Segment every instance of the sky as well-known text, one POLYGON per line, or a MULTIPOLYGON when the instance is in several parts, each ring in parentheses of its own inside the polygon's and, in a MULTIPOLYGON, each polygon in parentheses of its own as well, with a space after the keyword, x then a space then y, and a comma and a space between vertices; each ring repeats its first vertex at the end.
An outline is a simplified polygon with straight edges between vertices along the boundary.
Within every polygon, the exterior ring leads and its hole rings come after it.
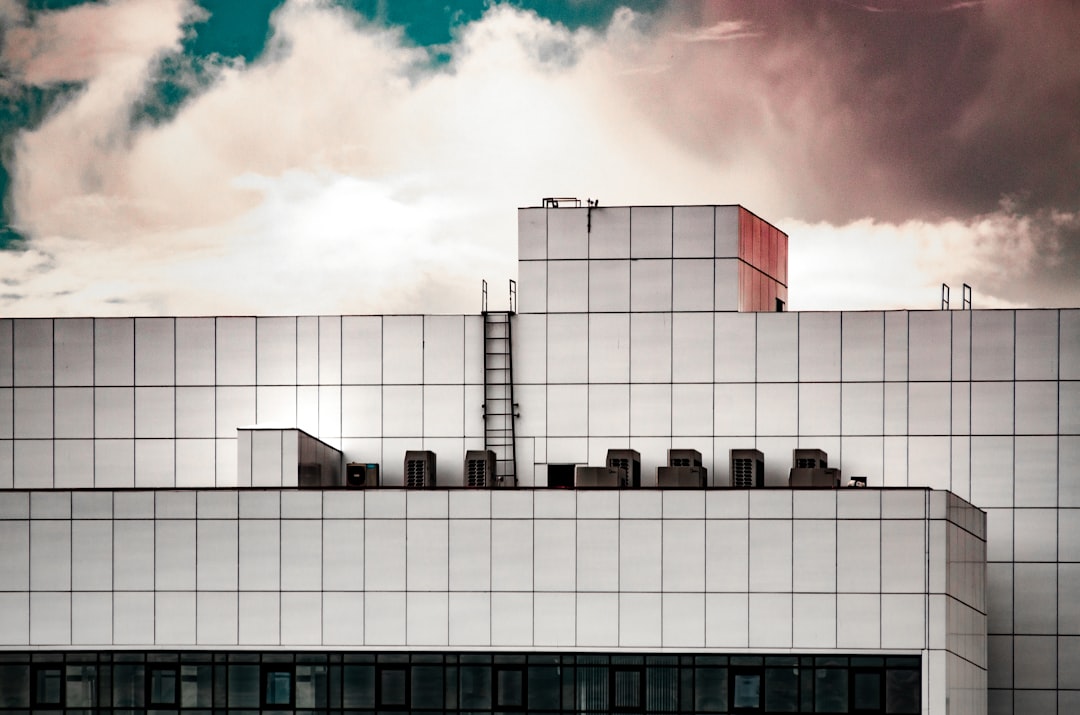
POLYGON ((938 309, 943 282, 959 308, 962 283, 970 284, 974 307, 1080 307, 1080 4, 1073 2, 882 0, 464 0, 0 0, 0 316, 239 315, 480 312, 481 279, 491 284, 491 308, 503 308, 507 280, 516 276, 517 207, 539 205, 544 196, 594 198, 603 205, 742 204, 789 235, 789 306, 791 310, 938 309))

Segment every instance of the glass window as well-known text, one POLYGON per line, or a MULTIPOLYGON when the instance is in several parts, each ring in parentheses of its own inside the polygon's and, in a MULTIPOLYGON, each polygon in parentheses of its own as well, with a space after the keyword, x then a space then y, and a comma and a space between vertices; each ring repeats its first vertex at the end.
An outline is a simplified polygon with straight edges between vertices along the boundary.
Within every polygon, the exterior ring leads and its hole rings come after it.
POLYGON ((741 711, 755 710, 761 707, 761 673, 756 670, 733 670, 731 678, 731 709, 736 712, 741 711))
POLYGON ((28 665, 0 665, 0 707, 8 708, 19 707, 27 707, 30 702, 30 673, 28 665))
POLYGON ((643 679, 641 668, 622 668, 616 667, 613 671, 613 703, 615 711, 626 710, 636 710, 641 708, 643 679))
POLYGON ((848 713, 848 673, 847 669, 831 668, 818 668, 815 673, 815 711, 822 713, 848 713))
POLYGON ((152 706, 159 705, 177 705, 179 690, 179 673, 175 666, 167 667, 151 667, 149 670, 147 699, 147 703, 152 706))
POLYGON ((694 707, 697 712, 725 712, 728 705, 728 675, 727 668, 719 667, 697 667, 695 671, 694 707))
POLYGON ((63 705, 63 673, 61 667, 57 666, 39 666, 34 669, 33 684, 34 682, 33 701, 34 706, 63 705))
MULTIPOLYGON (((602 666, 590 665, 577 667, 577 705, 579 710, 597 710, 606 711, 608 707, 608 690, 607 669, 606 665, 602 666)), ((579 657, 579 663, 583 660, 579 657)))
POLYGON ((292 685, 293 675, 291 668, 277 666, 263 667, 263 706, 290 706, 293 702, 293 689, 292 685))
POLYGON ((887 669, 885 681, 885 711, 891 714, 906 715, 921 712, 920 693, 921 688, 920 684, 919 671, 912 669, 887 669))
POLYGON ((228 703, 230 707, 243 707, 254 708, 259 706, 259 665, 229 665, 228 670, 228 703))
POLYGON ((371 665, 345 665, 343 669, 343 705, 347 708, 370 708, 374 705, 375 687, 375 667, 371 665))
POLYGON ((443 708, 444 684, 444 670, 442 665, 414 665, 411 670, 411 707, 415 709, 439 709, 443 708))
POLYGON ((492 676, 490 666, 470 664, 460 666, 460 708, 465 709, 491 709, 491 694, 492 676))
POLYGON ((213 690, 212 683, 213 667, 209 665, 182 665, 180 669, 180 707, 191 708, 195 707, 206 708, 211 707, 213 690))
POLYGON ((113 667, 113 681, 112 690, 114 707, 142 707, 144 700, 144 669, 142 665, 118 665, 113 667))
POLYGON ((792 666, 779 668, 767 668, 765 672, 765 711, 770 712, 799 712, 799 668, 792 666))
POLYGON ((852 700, 853 712, 880 712, 881 702, 881 674, 877 671, 852 671, 852 700))
POLYGON ((500 708, 519 709, 523 707, 525 703, 524 680, 524 667, 497 667, 496 672, 496 707, 500 708))
POLYGON ((560 674, 558 665, 529 665, 528 670, 527 701, 529 710, 558 710, 560 701, 560 674))

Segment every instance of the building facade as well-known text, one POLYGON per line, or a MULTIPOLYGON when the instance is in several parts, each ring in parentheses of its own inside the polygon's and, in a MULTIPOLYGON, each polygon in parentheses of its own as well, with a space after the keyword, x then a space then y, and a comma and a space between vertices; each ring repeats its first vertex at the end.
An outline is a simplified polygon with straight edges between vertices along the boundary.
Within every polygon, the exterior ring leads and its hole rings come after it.
POLYGON ((1080 704, 1080 520, 1080 309, 786 313, 786 236, 740 207, 583 207, 564 204, 519 210, 519 282, 514 310, 465 315, 0 320, 0 710, 54 709, 631 712, 1073 712, 1080 704), (380 465, 378 489, 302 489, 305 438, 320 443, 321 458, 380 465), (640 454, 640 489, 549 489, 581 465, 604 466, 610 449, 640 454), (868 489, 787 489, 795 449, 821 449, 844 476, 865 476, 868 489), (669 450, 697 450, 707 477, 702 489, 655 489, 669 450), (489 448, 496 452, 503 489, 466 489, 466 456, 489 448), (764 454, 763 488, 731 489, 730 450, 764 454), (406 452, 434 453, 434 489, 407 489, 406 452))

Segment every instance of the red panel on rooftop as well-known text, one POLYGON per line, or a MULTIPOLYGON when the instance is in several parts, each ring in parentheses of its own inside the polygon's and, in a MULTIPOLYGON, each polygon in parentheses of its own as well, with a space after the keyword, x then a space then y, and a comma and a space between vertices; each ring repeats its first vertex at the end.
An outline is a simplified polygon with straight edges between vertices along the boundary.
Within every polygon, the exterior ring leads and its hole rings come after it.
MULTIPOLYGON (((786 286, 788 283, 788 236, 781 232, 780 235, 778 269, 779 270, 778 279, 786 286)), ((784 298, 786 304, 786 295, 784 298)))

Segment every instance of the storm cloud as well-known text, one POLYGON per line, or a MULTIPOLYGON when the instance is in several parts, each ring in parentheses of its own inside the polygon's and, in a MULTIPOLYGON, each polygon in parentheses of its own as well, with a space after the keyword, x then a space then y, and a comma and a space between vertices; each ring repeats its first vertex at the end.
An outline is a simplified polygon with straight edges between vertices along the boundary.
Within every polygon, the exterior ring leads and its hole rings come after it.
POLYGON ((605 203, 742 203, 790 233, 792 309, 936 307, 940 282, 973 284, 978 305, 1080 305, 1080 44, 1080 9, 1071 3, 980 3, 728 2, 674 3, 651 14, 618 8, 603 26, 570 28, 530 11, 500 5, 457 27, 439 62, 402 32, 326 2, 290 0, 272 14, 266 44, 257 57, 184 57, 183 40, 197 34, 208 13, 193 3, 126 0, 34 14, 11 0, 0 0, 5 91, 67 82, 78 85, 43 121, 8 138, 9 214, 25 241, 0 253, 0 266, 11 288, 0 302, 6 315, 175 313, 470 312, 477 310, 480 278, 499 283, 515 274, 516 206, 536 204, 545 195, 593 196, 605 203), (156 122, 138 119, 164 63, 191 74, 191 95, 156 122))

